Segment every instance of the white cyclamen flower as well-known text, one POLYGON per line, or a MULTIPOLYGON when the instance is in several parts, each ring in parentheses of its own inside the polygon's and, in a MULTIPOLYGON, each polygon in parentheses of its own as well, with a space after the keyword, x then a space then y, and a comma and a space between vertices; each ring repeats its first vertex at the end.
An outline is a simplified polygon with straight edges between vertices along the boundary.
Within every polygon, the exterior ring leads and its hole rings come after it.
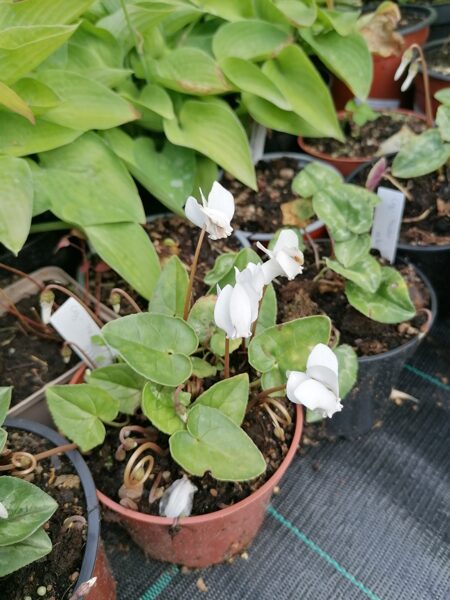
POLYGON ((413 62, 412 62, 409 68, 407 76, 404 81, 401 87, 401 91, 404 92, 408 89, 413 81, 419 70, 419 64, 417 60, 413 62))
POLYGON ((228 237, 233 232, 230 223, 233 217, 235 208, 234 199, 231 193, 227 190, 218 182, 214 182, 207 201, 200 189, 202 204, 198 203, 194 197, 189 197, 185 206, 185 213, 187 218, 193 223, 201 228, 205 228, 211 239, 215 240, 228 237))
POLYGON ((194 493, 199 489, 190 481, 186 475, 183 475, 183 477, 173 482, 166 490, 161 498, 159 506, 159 512, 161 516, 172 518, 185 517, 190 516, 192 509, 194 493))
POLYGON ((323 344, 317 344, 310 353, 307 362, 306 372, 289 371, 286 389, 286 393, 289 400, 298 404, 302 404, 311 410, 318 411, 323 418, 332 416, 335 412, 340 412, 343 408, 339 398, 338 367, 337 357, 329 347, 323 344))
POLYGON ((44 290, 40 296, 41 319, 43 324, 47 325, 50 321, 53 306, 55 297, 53 292, 50 290, 44 290))
POLYGON ((412 48, 408 48, 403 54, 401 61, 395 73, 394 78, 395 81, 398 81, 401 77, 412 60, 414 55, 414 52, 412 48))
POLYGON ((229 339, 246 338, 250 337, 252 325, 256 320, 258 316, 259 303, 262 297, 264 283, 264 279, 262 269, 262 265, 256 265, 251 263, 241 272, 236 268, 236 282, 234 286, 228 284, 221 290, 218 285, 218 297, 215 305, 214 314, 214 319, 217 326, 224 331, 229 339))
POLYGON ((3 503, 1 501, 0 503, 0 519, 7 519, 8 517, 8 513, 7 509, 3 503))
POLYGON ((299 241, 295 232, 290 229, 285 229, 281 231, 273 249, 269 250, 263 246, 260 242, 256 242, 258 247, 269 256, 269 260, 262 265, 266 285, 279 276, 286 276, 289 280, 293 280, 297 275, 303 272, 304 256, 299 247, 299 241))

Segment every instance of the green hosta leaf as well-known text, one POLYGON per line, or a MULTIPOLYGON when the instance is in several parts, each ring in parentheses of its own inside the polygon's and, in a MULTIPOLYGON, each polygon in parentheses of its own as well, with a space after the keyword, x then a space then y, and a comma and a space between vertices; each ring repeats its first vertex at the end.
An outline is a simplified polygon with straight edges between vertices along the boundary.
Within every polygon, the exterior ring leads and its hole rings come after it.
POLYGON ((247 137, 241 123, 231 108, 224 101, 213 99, 205 100, 186 100, 180 110, 178 120, 164 120, 164 130, 171 143, 192 148, 206 155, 249 187, 256 190, 256 180, 247 137))
POLYGON ((169 89, 187 94, 204 96, 210 94, 220 94, 231 90, 231 86, 227 82, 218 65, 207 53, 197 48, 182 47, 172 50, 159 59, 152 62, 150 66, 153 80, 169 89))
POLYGON ((193 375, 201 379, 203 379, 214 376, 217 372, 219 370, 217 366, 212 365, 205 360, 197 357, 192 358, 193 371, 193 375))
POLYGON ((131 104, 102 84, 86 78, 79 74, 72 72, 68 75, 66 70, 49 70, 38 73, 38 80, 53 90, 61 99, 61 103, 47 110, 45 114, 46 121, 77 130, 108 129, 137 119, 139 115, 131 104))
POLYGON ((8 517, 0 520, 0 547, 18 543, 29 536, 50 519, 58 506, 55 500, 35 485, 16 477, 2 476, 0 480, 0 498, 8 513, 8 517))
POLYGON ((338 359, 339 389, 340 397, 343 398, 349 393, 357 381, 358 369, 358 359, 356 354, 352 347, 344 343, 333 350, 338 359))
POLYGON ((31 223, 33 204, 33 189, 32 176, 30 168, 25 160, 9 156, 0 156, 0 242, 15 254, 21 249, 28 236, 31 223))
POLYGON ((187 197, 191 194, 193 188, 195 165, 195 153, 189 149, 174 145, 166 141, 160 151, 156 150, 154 140, 142 137, 134 140, 124 132, 117 128, 106 133, 105 137, 115 153, 124 161, 130 172, 140 183, 173 212, 184 215, 183 207, 187 197))
POLYGON ((228 0, 225 2, 222 0, 193 0, 193 3, 204 11, 222 18, 228 21, 238 21, 242 19, 247 19, 252 16, 253 12, 252 7, 252 0, 228 0))
POLYGON ((241 374, 216 383, 198 397, 192 406, 192 410, 200 404, 208 406, 219 410, 233 421, 236 425, 240 426, 243 421, 248 401, 249 391, 249 380, 247 374, 241 374))
POLYGON ((395 158, 392 165, 392 172, 395 177, 406 178, 412 178, 421 176, 435 171, 446 163, 450 155, 450 146, 443 143, 440 133, 437 129, 429 129, 414 138, 409 142, 405 144, 395 158))
POLYGON ((213 39, 213 51, 217 59, 221 60, 228 57, 235 57, 247 60, 259 61, 267 59, 277 55, 285 46, 292 42, 292 36, 284 29, 265 21, 246 19, 246 20, 230 23, 226 23, 219 28, 213 39))
POLYGON ((263 71, 278 88, 297 114, 310 123, 316 129, 324 135, 342 140, 342 134, 329 90, 318 72, 304 51, 298 46, 291 45, 283 49, 276 58, 268 61, 263 65, 263 71))
POLYGON ((117 416, 119 411, 119 401, 101 388, 90 384, 78 384, 80 385, 54 386, 46 389, 46 396, 49 409, 56 426, 68 437, 78 445, 84 452, 90 450, 103 442, 105 437, 105 429, 103 421, 109 422, 114 420, 117 416))
POLYGON ((310 27, 315 22, 317 15, 317 8, 315 0, 303 0, 299 2, 298 0, 273 0, 274 5, 282 12, 295 27, 310 27))
POLYGON ((347 36, 353 32, 354 32, 357 19, 359 15, 358 11, 329 10, 324 8, 318 8, 318 19, 328 28, 333 28, 340 36, 347 36))
POLYGON ((147 299, 151 298, 154 289, 160 272, 160 265, 158 256, 149 237, 143 228, 135 223, 113 223, 109 224, 91 226, 83 228, 90 242, 101 258, 115 271, 119 274, 142 296, 147 299))
POLYGON ((0 453, 2 452, 6 444, 7 438, 7 431, 0 427, 0 453))
POLYGON ((57 105, 61 102, 61 98, 48 86, 33 77, 24 77, 14 84, 13 89, 32 109, 35 115, 40 115, 44 113, 49 109, 57 105))
POLYGON ((192 365, 189 356, 198 348, 198 339, 193 328, 182 319, 160 314, 143 313, 126 316, 108 323, 101 329, 108 344, 112 346, 133 369, 143 376, 158 384, 176 387, 190 377, 192 370, 192 365))
POLYGON ((210 190, 212 187, 214 182, 218 180, 219 171, 215 162, 204 156, 196 153, 195 156, 196 165, 194 181, 192 189, 192 194, 200 200, 199 190, 210 190))
POLYGON ((54 149, 72 142, 82 134, 82 131, 77 131, 48 122, 41 118, 37 118, 34 125, 24 119, 18 115, 0 111, 0 153, 15 156, 25 156, 54 149))
POLYGON ((375 258, 368 254, 361 260, 355 263, 350 267, 346 268, 337 261, 326 258, 325 260, 327 267, 331 269, 345 278, 353 282, 358 286, 370 293, 376 292, 381 282, 382 275, 381 270, 381 266, 375 258))
POLYGON ((258 66, 251 62, 240 58, 229 57, 221 60, 220 64, 225 74, 232 83, 237 86, 240 90, 251 93, 263 98, 277 106, 278 108, 290 111, 291 107, 279 90, 265 74, 261 70, 258 66))
POLYGON ((286 28, 290 28, 290 24, 288 19, 285 13, 275 6, 273 0, 253 0, 253 5, 255 14, 257 17, 266 21, 280 25, 286 28))
POLYGON ((109 147, 98 135, 91 132, 85 134, 70 145, 40 155, 41 164, 44 168, 40 172, 34 171, 36 195, 47 199, 52 211, 62 220, 82 226, 99 225, 106 223, 145 222, 145 213, 136 187, 126 168, 109 147))
POLYGON ((172 101, 167 91, 161 86, 153 84, 148 84, 142 88, 137 99, 137 103, 165 118, 170 119, 174 118, 175 114, 174 113, 172 101))
POLYGON ((331 323, 328 317, 322 316, 312 316, 294 320, 283 324, 271 327, 256 336, 251 340, 248 350, 249 363, 258 371, 265 373, 277 368, 285 381, 286 371, 291 370, 301 371, 305 370, 308 356, 314 346, 319 343, 328 344, 330 333, 331 323))
POLYGON ((299 30, 301 36, 314 51, 331 72, 346 83, 356 97, 364 101, 367 97, 371 86, 373 74, 373 67, 372 58, 366 42, 361 34, 355 33, 343 36, 335 31, 331 31, 314 36, 311 29, 305 28, 299 30))
POLYGON ((300 196, 304 198, 310 198, 319 190, 327 187, 342 183, 343 179, 342 175, 334 169, 325 164, 317 162, 311 162, 304 167, 294 178, 292 182, 292 190, 300 196))
POLYGON ((362 234, 368 232, 372 226, 374 207, 380 202, 377 195, 355 185, 345 184, 333 184, 333 185, 325 189, 321 189, 313 195, 313 206, 317 215, 327 226, 336 242, 343 242, 353 238, 352 234, 362 234))
MULTIPOLYGON (((216 328, 215 332, 212 336, 210 340, 210 348, 213 353, 218 356, 223 357, 225 354, 225 332, 216 328)), ((229 342, 229 346, 230 354, 236 350, 240 347, 242 341, 241 337, 236 339, 231 339, 229 342)))
POLYGON ((350 281, 347 283, 345 291, 347 298, 351 305, 363 314, 372 319, 384 323, 397 323, 408 320, 414 317, 416 313, 415 307, 411 300, 407 285, 401 274, 391 267, 383 267, 381 284, 375 294, 369 293, 350 281))
POLYGON ((270 284, 265 291, 259 312, 256 329, 256 334, 262 333, 263 331, 276 324, 277 310, 277 303, 276 294, 272 284, 270 284))
POLYGON ((194 330, 199 340, 200 344, 204 344, 208 343, 216 328, 214 320, 214 310, 217 297, 214 295, 208 295, 200 298, 195 302, 190 311, 188 318, 188 322, 194 330))
MULTIPOLYGON (((149 382, 144 388, 142 396, 142 410, 145 415, 157 429, 169 435, 185 429, 185 425, 182 419, 176 412, 174 402, 174 388, 157 386, 149 382)), ((191 395, 185 392, 180 392, 178 396, 178 401, 186 408, 189 404, 191 395)))
POLYGON ((119 402, 119 412, 132 415, 140 404, 142 391, 145 384, 146 380, 135 372, 126 364, 119 363, 96 369, 87 377, 87 382, 92 385, 103 389, 119 402))
POLYGON ((0 30, 0 69, 2 81, 7 84, 13 83, 34 69, 70 37, 76 29, 78 25, 30 25, 5 28, 0 30))
POLYGON ((69 23, 75 20, 85 12, 95 0, 74 0, 67 4, 67 0, 28 0, 20 2, 2 2, 0 5, 0 29, 10 26, 16 26, 20 25, 25 26, 40 24, 45 25, 56 25, 69 23))
POLYGON ((334 245, 334 250, 336 258, 343 266, 348 268, 362 260, 369 252, 371 247, 371 238, 369 234, 363 234, 361 235, 354 235, 349 240, 341 242, 336 242, 334 245))
POLYGON ((437 91, 434 95, 435 98, 441 103, 446 106, 450 106, 450 87, 448 87, 437 91))
POLYGON ((202 476, 206 471, 210 471, 212 476, 218 480, 233 481, 243 481, 255 478, 265 472, 266 464, 264 458, 254 443, 241 428, 219 410, 203 405, 197 405, 189 413, 187 424, 187 431, 179 431, 172 435, 169 441, 172 458, 184 469, 193 475, 202 476))
POLYGON ((172 316, 183 316, 183 312, 188 286, 189 280, 185 266, 183 264, 177 256, 172 256, 166 263, 161 273, 157 283, 149 305, 149 312, 165 314, 172 316))
POLYGON ((20 542, 9 546, 0 547, 0 577, 3 577, 45 556, 51 552, 52 548, 52 543, 45 530, 41 528, 36 530, 33 534, 20 542))
MULTIPOLYGON (((0 426, 4 423, 8 411, 10 406, 12 395, 12 386, 6 387, 0 387, 0 426)), ((0 450, 1 453, 1 447, 0 450)))
POLYGON ((437 111, 436 120, 436 124, 438 127, 440 134, 442 138, 445 142, 450 142, 450 106, 439 106, 437 111))
POLYGON ((15 91, 5 84, 0 81, 0 105, 2 105, 25 118, 33 124, 34 124, 35 120, 34 114, 30 107, 23 98, 20 97, 15 91))

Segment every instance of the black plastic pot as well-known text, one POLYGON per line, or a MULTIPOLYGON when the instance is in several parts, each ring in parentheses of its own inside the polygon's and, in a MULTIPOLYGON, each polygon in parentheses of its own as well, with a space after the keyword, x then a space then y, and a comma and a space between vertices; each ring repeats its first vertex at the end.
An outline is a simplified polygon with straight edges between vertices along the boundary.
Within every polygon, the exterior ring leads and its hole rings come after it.
MULTIPOLYGON (((84 600, 116 600, 116 586, 115 581, 110 572, 100 537, 100 512, 95 485, 90 472, 84 460, 77 450, 64 453, 74 467, 80 479, 85 498, 88 527, 83 559, 75 591, 84 583, 94 577, 98 578, 95 585, 87 595, 83 596, 84 600)), ((56 446, 68 444, 67 440, 48 427, 39 423, 18 418, 6 418, 5 427, 12 427, 36 434, 48 440, 56 446)))
MULTIPOLYGON (((430 92, 433 115, 435 116, 440 103, 436 100, 435 95, 439 90, 450 87, 450 74, 444 73, 434 70, 430 63, 430 59, 433 54, 438 53, 440 59, 447 58, 447 65, 450 65, 450 42, 448 36, 450 32, 450 28, 446 25, 446 31, 441 39, 437 39, 424 45, 424 53, 428 63, 428 71, 430 92)), ((415 78, 414 95, 414 108, 424 112, 425 102, 425 92, 421 66, 419 64, 419 75, 415 78)))
POLYGON ((429 39, 431 41, 440 39, 448 36, 450 29, 450 3, 446 2, 441 4, 437 3, 433 5, 433 7, 436 13, 436 18, 433 24, 432 23, 429 39))
POLYGON ((431 328, 436 318, 437 312, 437 298, 429 279, 416 267, 416 271, 429 290, 431 302, 431 317, 428 330, 399 347, 377 355, 358 358, 359 369, 357 382, 355 386, 342 402, 344 409, 326 422, 327 432, 332 435, 353 438, 368 432, 376 421, 382 418, 392 389, 398 380, 402 369, 409 357, 413 355, 421 341, 431 328))

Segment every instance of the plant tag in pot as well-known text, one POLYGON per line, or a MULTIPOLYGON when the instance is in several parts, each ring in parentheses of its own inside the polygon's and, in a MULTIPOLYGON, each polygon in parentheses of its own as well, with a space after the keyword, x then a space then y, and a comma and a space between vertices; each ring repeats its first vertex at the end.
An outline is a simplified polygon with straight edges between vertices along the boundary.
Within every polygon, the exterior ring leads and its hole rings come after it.
POLYGON ((95 338, 101 338, 101 331, 99 327, 85 309, 73 298, 68 298, 52 315, 50 319, 51 324, 64 340, 66 340, 76 354, 83 360, 88 356, 91 360, 99 366, 104 366, 112 363, 113 359, 113 355, 110 350, 105 344, 101 345, 96 343, 95 338))
POLYGON ((372 248, 378 249, 382 257, 386 259, 392 264, 395 260, 397 246, 403 214, 405 199, 404 195, 401 191, 379 186, 377 193, 381 201, 375 208, 374 218, 371 236, 372 248))

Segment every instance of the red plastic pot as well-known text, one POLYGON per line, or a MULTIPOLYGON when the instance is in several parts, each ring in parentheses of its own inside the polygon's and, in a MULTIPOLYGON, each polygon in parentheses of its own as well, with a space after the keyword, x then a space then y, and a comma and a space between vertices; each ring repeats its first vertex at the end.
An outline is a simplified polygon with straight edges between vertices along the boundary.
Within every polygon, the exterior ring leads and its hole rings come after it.
MULTIPOLYGON (((382 57, 378 55, 372 55, 373 61, 373 79, 368 100, 373 108, 380 109, 392 109, 400 107, 401 91, 401 81, 394 81, 394 75, 401 61, 401 56, 382 57)), ((408 48, 413 43, 423 45, 428 38, 431 24, 436 16, 434 9, 426 6, 410 5, 401 5, 401 12, 410 10, 423 13, 423 20, 409 27, 400 28, 399 32, 403 37, 405 42, 404 49, 408 48)), ((337 78, 333 78, 331 89, 332 96, 337 110, 343 110, 348 101, 353 98, 353 94, 345 84, 337 78)))
MULTIPOLYGON (((430 91, 433 115, 435 117, 439 102, 434 97, 435 93, 444 88, 450 87, 450 76, 434 71, 430 68, 428 69, 429 77, 430 91)), ((422 75, 422 70, 421 67, 415 81, 415 85, 414 108, 423 112, 425 111, 425 97, 423 80, 422 75)), ((448 39, 441 39, 429 43, 424 48, 425 55, 427 58, 427 52, 433 51, 437 47, 448 45, 448 39)))
MULTIPOLYGON (((303 138, 299 137, 298 140, 299 145, 304 152, 331 165, 341 172, 344 176, 348 176, 358 167, 370 161, 376 157, 334 157, 328 154, 319 151, 312 146, 306 143, 303 138)), ((401 109, 389 111, 382 111, 386 113, 393 112, 415 117, 425 122, 426 122, 426 118, 422 115, 409 110, 401 109)), ((342 120, 346 113, 345 111, 339 111, 338 116, 339 120, 342 120)))
MULTIPOLYGON (((229 507, 207 515, 187 517, 178 520, 148 515, 125 508, 101 492, 97 491, 99 500, 110 514, 111 519, 122 524, 137 545, 143 549, 145 553, 157 560, 183 565, 193 568, 202 568, 226 561, 244 550, 251 544, 263 522, 266 510, 273 492, 295 456, 303 428, 303 409, 296 404, 296 421, 294 435, 289 450, 279 468, 265 484, 249 497, 229 507)), ((81 368, 74 377, 71 383, 78 383, 82 380, 83 372, 81 368)))

